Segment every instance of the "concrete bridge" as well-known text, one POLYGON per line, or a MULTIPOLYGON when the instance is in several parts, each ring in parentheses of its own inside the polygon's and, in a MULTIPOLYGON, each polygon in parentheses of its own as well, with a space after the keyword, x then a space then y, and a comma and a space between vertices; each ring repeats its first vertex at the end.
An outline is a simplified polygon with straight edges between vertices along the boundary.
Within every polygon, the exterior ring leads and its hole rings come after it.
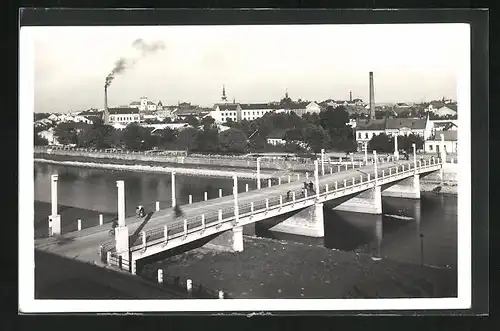
MULTIPOLYGON (((382 214, 382 196, 390 196, 416 199, 420 198, 420 177, 442 169, 441 159, 417 160, 415 153, 412 161, 407 161, 373 158, 373 163, 368 162, 347 164, 343 167, 338 166, 337 171, 328 173, 323 164, 316 159, 314 175, 309 180, 314 181, 314 191, 304 189, 303 181, 286 181, 274 186, 270 185, 264 188, 259 183, 257 190, 243 192, 238 186, 238 178, 234 176, 233 195, 189 204, 182 207, 184 214, 180 219, 173 215, 173 208, 158 210, 149 214, 144 220, 136 217, 125 218, 125 193, 123 181, 117 181, 118 195, 118 226, 115 230, 115 239, 107 242, 109 228, 97 227, 86 229, 77 234, 73 234, 72 241, 61 245, 54 244, 60 239, 50 238, 36 241, 36 246, 41 249, 45 248, 68 256, 86 259, 99 252, 102 260, 110 264, 115 264, 136 274, 138 261, 195 242, 209 243, 237 252, 243 250, 243 230, 251 231, 256 222, 262 222, 275 231, 318 237, 324 236, 323 219, 323 207, 325 203, 337 210, 376 214, 382 214)), ((52 235, 60 235, 60 217, 57 213, 57 177, 54 178, 52 194, 53 207, 49 222, 52 235)), ((175 173, 172 173, 172 206, 176 206, 175 187, 175 173)))

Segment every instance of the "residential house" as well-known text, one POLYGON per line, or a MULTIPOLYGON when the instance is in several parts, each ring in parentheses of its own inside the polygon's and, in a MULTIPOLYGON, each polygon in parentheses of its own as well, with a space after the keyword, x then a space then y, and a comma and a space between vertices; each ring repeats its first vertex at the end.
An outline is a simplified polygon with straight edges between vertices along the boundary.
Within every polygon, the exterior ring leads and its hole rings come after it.
POLYGON ((286 131, 284 130, 277 130, 272 132, 266 137, 267 143, 275 146, 280 145, 284 145, 286 142, 285 137, 286 131))
POLYGON ((458 130, 450 130, 446 131, 435 131, 434 135, 430 139, 425 141, 424 148, 425 153, 435 153, 439 154, 442 148, 444 147, 447 153, 457 153, 458 143, 457 138, 458 130), (441 139, 442 134, 444 139, 444 145, 441 139))
POLYGON ((357 121, 356 128, 355 132, 357 145, 359 150, 363 149, 365 144, 367 144, 374 136, 385 132, 386 126, 386 119, 376 119, 372 121, 357 121))
POLYGON ((449 116, 455 116, 457 115, 457 111, 456 108, 450 104, 449 105, 441 107, 441 108, 431 111, 438 116, 442 117, 449 116), (454 107, 455 109, 453 109, 454 107))

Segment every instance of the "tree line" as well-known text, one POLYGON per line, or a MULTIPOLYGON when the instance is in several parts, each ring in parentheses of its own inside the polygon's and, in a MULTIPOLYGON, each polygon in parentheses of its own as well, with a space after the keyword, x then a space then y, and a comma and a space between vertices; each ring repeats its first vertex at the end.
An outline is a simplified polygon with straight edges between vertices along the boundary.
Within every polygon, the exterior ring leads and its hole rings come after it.
MULTIPOLYGON (((355 151, 356 145, 352 129, 346 125, 349 119, 349 115, 342 107, 332 110, 323 111, 318 114, 306 114, 300 117, 293 113, 269 113, 253 121, 229 122, 224 124, 230 128, 222 132, 212 117, 206 117, 200 120, 190 116, 184 121, 191 126, 178 130, 167 128, 160 130, 155 130, 132 123, 122 130, 116 130, 112 126, 106 125, 99 119, 92 124, 59 123, 54 130, 54 135, 61 144, 73 144, 79 147, 104 149, 105 148, 120 148, 130 150, 149 150, 154 148, 176 150, 185 150, 189 152, 230 153, 236 153, 270 151, 279 151, 299 153, 309 151, 317 153, 322 149, 333 149, 345 151, 355 151), (274 132, 282 132, 286 144, 279 146, 270 145, 267 141, 267 137, 274 132)), ((47 144, 46 140, 35 133, 35 145, 47 144)))

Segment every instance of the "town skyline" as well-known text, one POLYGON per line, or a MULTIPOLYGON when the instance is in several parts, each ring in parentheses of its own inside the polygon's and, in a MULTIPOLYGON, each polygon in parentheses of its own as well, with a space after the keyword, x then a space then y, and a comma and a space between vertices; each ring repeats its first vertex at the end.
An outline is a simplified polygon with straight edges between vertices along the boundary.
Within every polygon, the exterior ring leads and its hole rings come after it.
POLYGON ((457 99, 456 90, 460 60, 458 53, 469 47, 460 40, 463 29, 461 24, 409 24, 404 25, 325 25, 291 26, 205 26, 133 27, 50 27, 38 29, 35 40, 35 112, 68 112, 103 107, 105 79, 118 59, 124 57, 134 62, 131 66, 116 76, 108 89, 108 102, 110 106, 126 105, 144 96, 153 101, 160 101, 165 105, 175 105, 179 102, 189 102, 205 107, 221 102, 222 86, 225 86, 228 102, 247 103, 263 103, 281 100, 287 91, 291 98, 318 102, 329 99, 349 101, 349 90, 353 99, 360 98, 365 102, 369 100, 368 73, 374 71, 375 103, 426 102, 443 98, 457 99), (147 43, 161 45, 157 50, 146 55, 131 47, 139 38, 147 43))

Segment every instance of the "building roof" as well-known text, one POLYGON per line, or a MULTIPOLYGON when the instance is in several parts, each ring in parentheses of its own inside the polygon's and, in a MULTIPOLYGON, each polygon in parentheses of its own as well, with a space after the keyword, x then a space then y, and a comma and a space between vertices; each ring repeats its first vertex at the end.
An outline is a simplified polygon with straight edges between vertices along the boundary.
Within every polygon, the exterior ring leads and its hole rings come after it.
POLYGON ((394 118, 390 119, 387 119, 386 129, 397 129, 405 127, 408 128, 415 130, 421 129, 425 129, 426 125, 426 119, 404 118, 394 118))
POLYGON ((356 129, 359 130, 385 130, 386 128, 386 119, 376 119, 372 121, 367 120, 359 121, 356 125, 356 129))
POLYGON ((139 114, 138 110, 134 108, 124 107, 119 107, 117 108, 108 108, 108 111, 110 115, 113 114, 139 114))
POLYGON ((285 130, 276 130, 268 134, 266 138, 269 139, 284 139, 286 132, 285 130))
POLYGON ((267 103, 255 103, 251 104, 240 104, 240 106, 242 109, 243 110, 249 110, 268 109, 273 109, 273 106, 267 103))
POLYGON ((457 141, 457 135, 458 131, 436 131, 434 140, 436 141, 440 141, 441 139, 441 134, 443 134, 444 140, 447 141, 457 141))
POLYGON ((223 104, 216 104, 215 109, 218 106, 221 111, 230 110, 237 110, 238 104, 234 103, 229 103, 225 104, 225 103, 223 104))
POLYGON ((134 101, 129 104, 131 105, 140 105, 140 102, 138 101, 134 101))

